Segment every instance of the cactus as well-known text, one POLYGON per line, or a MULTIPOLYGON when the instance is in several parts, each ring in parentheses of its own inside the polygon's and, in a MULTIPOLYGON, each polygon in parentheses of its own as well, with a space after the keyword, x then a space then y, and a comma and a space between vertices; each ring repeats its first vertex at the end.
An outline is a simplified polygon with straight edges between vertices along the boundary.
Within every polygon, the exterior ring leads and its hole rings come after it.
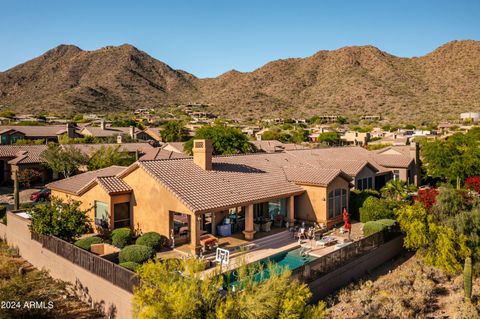
POLYGON ((18 172, 16 170, 14 173, 14 210, 18 210, 20 205, 19 186, 18 176, 18 172))
POLYGON ((465 261, 464 270, 464 293, 465 301, 469 301, 471 300, 472 292, 472 262, 470 257, 467 257, 465 261))

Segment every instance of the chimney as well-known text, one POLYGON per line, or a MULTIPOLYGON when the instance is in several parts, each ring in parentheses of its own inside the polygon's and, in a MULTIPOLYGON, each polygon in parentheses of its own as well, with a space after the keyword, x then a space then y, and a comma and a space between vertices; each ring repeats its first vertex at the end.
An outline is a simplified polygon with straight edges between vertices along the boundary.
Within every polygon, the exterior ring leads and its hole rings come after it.
POLYGON ((117 142, 118 144, 122 144, 123 140, 122 142, 122 137, 123 136, 119 135, 117 137, 117 142))
POLYGON ((130 126, 130 137, 133 139, 135 139, 135 128, 134 126, 130 126))
POLYGON ((104 130, 105 130, 105 123, 104 119, 102 119, 100 125, 101 129, 104 130))
POLYGON ((194 163, 204 170, 212 170, 212 153, 213 149, 211 140, 201 139, 203 140, 193 140, 193 157, 194 163))
POLYGON ((419 161, 419 144, 415 142, 412 142, 410 145, 409 154, 410 152, 410 157, 415 160, 415 163, 418 163, 419 161))
POLYGON ((67 123, 66 126, 67 137, 70 138, 75 138, 75 126, 71 123, 67 123))

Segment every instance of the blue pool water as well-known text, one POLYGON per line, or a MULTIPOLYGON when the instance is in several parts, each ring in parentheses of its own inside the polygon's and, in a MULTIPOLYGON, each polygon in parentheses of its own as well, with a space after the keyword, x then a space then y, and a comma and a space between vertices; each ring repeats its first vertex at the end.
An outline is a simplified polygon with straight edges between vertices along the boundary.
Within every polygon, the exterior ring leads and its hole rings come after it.
MULTIPOLYGON (((268 279, 270 275, 269 273, 268 264, 271 263, 274 265, 279 266, 280 269, 286 269, 293 270, 302 266, 316 259, 317 258, 307 255, 302 255, 302 248, 297 248, 292 250, 280 253, 261 260, 257 262, 257 263, 265 267, 254 274, 255 281, 259 282, 263 279, 268 279)), ((227 287, 235 286, 238 287, 239 285, 237 272, 235 270, 223 276, 227 287)))

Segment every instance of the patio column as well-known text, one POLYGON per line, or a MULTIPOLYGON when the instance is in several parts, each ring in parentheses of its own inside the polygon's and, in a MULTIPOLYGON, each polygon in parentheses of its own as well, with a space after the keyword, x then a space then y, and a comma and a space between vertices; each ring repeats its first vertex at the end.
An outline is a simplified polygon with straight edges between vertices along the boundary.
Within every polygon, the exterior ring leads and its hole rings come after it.
POLYGON ((255 232, 254 227, 253 204, 249 204, 251 205, 246 206, 245 217, 245 229, 243 232, 245 236, 245 239, 249 240, 253 240, 255 232))
POLYGON ((292 225, 293 225, 295 221, 294 206, 294 196, 290 196, 287 200, 287 220, 291 226, 292 225))
POLYGON ((200 229, 200 223, 199 218, 202 218, 200 217, 195 215, 191 215, 190 218, 191 218, 190 227, 190 249, 192 254, 197 255, 198 255, 202 247, 200 243, 201 230, 200 229))

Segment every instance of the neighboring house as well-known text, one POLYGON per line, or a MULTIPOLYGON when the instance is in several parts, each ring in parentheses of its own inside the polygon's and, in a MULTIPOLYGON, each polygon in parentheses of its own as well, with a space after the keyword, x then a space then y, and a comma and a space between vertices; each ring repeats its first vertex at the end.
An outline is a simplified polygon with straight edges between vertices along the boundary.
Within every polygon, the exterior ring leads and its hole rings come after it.
POLYGON ((44 166, 40 157, 41 153, 47 149, 47 145, 2 145, 0 148, 0 184, 11 183, 13 179, 13 174, 16 170, 20 174, 22 170, 33 169, 39 172, 41 181, 44 183, 51 180, 52 175, 51 171, 44 166))
POLYGON ((275 140, 259 140, 255 141, 250 141, 250 143, 254 145, 256 147, 257 151, 264 152, 268 153, 281 152, 289 150, 308 149, 308 148, 302 145, 297 144, 293 143, 283 143, 279 141, 275 140))
POLYGON ((106 126, 105 122, 102 120, 99 127, 89 126, 85 126, 80 132, 81 135, 86 136, 90 136, 98 138, 108 138, 118 136, 127 135, 133 139, 137 139, 137 135, 144 136, 142 131, 133 126, 129 127, 114 127, 106 126))
POLYGON ((163 141, 162 140, 161 134, 162 128, 160 127, 149 127, 145 129, 144 132, 147 136, 144 136, 143 140, 151 140, 159 142, 163 141))
POLYGON ((470 120, 474 123, 475 123, 479 122, 480 118, 480 112, 466 112, 460 114, 460 119, 463 121, 470 120))
POLYGON ((186 154, 185 149, 184 151, 185 142, 170 142, 163 144, 162 149, 166 151, 169 151, 182 154, 186 154))
POLYGON ((363 146, 367 145, 370 139, 370 132, 365 132, 347 131, 342 137, 341 135, 341 139, 346 142, 347 145, 351 144, 357 146, 363 146))
POLYGON ((227 236, 231 233, 242 233, 247 240, 254 239, 256 231, 255 222, 260 218, 275 219, 279 217, 286 221, 303 220, 331 225, 342 223, 342 210, 349 207, 350 177, 339 169, 318 168, 288 153, 257 154, 213 157, 211 141, 206 140, 194 140, 193 158, 139 161, 127 168, 115 167, 82 174, 46 185, 52 189, 52 195, 65 199, 69 197, 81 201, 83 209, 89 209, 89 216, 99 225, 107 226, 111 229, 128 226, 140 232, 156 231, 170 239, 174 238, 176 244, 187 243, 193 254, 200 251, 200 236, 206 233, 217 235, 218 231, 227 236), (224 234, 221 226, 227 217, 228 232, 224 234))
POLYGON ((15 144, 19 140, 23 139, 32 140, 41 140, 52 141, 57 142, 59 137, 66 134, 70 137, 80 137, 79 129, 70 123, 65 125, 34 126, 0 126, 0 141, 1 145, 6 145, 15 144))

